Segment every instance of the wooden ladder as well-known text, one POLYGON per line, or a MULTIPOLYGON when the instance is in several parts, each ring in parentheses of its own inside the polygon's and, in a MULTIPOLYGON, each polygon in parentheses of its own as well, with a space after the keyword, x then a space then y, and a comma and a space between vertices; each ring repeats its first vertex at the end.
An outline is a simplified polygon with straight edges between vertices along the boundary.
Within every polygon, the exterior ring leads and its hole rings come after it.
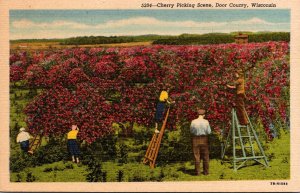
POLYGON ((147 149, 146 153, 144 157, 143 163, 146 164, 148 161, 150 166, 153 169, 155 166, 156 158, 157 158, 160 147, 161 142, 166 126, 167 120, 169 115, 170 107, 168 109, 162 125, 161 129, 159 133, 154 133, 152 137, 151 141, 147 149))
POLYGON ((30 144, 29 148, 28 153, 33 154, 36 149, 41 145, 42 139, 42 132, 41 134, 37 134, 34 138, 32 142, 30 144))

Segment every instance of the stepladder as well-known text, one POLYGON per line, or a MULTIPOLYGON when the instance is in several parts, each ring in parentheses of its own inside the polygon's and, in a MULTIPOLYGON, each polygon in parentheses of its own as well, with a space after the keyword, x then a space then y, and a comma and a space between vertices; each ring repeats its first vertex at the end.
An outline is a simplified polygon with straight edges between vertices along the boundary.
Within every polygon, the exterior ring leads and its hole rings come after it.
POLYGON ((42 141, 43 134, 42 132, 39 134, 35 135, 35 136, 29 146, 29 148, 28 153, 33 154, 40 145, 41 145, 42 141))
POLYGON ((232 148, 232 155, 233 167, 234 171, 236 171, 244 166, 246 166, 246 162, 254 161, 267 167, 269 166, 265 153, 250 119, 245 109, 244 110, 248 121, 248 125, 240 125, 236 111, 233 107, 231 114, 232 114, 231 127, 228 133, 224 149, 222 152, 222 160, 225 156, 226 150, 231 144, 232 148), (232 142, 230 145, 230 137, 232 142))
POLYGON ((150 167, 153 169, 155 166, 156 161, 160 147, 161 143, 163 137, 167 122, 169 114, 170 108, 170 106, 167 111, 161 128, 159 133, 154 133, 152 137, 149 145, 147 149, 146 153, 144 157, 143 163, 145 164, 149 163, 150 167))

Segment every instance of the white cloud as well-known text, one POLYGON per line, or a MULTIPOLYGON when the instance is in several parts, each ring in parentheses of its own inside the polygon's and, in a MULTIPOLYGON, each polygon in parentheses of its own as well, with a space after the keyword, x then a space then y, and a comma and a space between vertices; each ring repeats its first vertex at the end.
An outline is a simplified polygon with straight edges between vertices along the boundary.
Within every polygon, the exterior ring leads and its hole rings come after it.
POLYGON ((120 20, 113 21, 109 21, 100 26, 98 25, 94 27, 99 28, 111 28, 128 26, 133 25, 142 25, 153 26, 172 27, 205 27, 218 26, 222 26, 226 24, 227 23, 221 22, 205 22, 185 21, 175 21, 177 22, 169 21, 165 21, 159 20, 155 18, 149 17, 138 17, 136 18, 132 18, 120 20))
POLYGON ((75 29, 99 29, 116 28, 130 26, 147 26, 151 25, 152 26, 175 27, 205 27, 222 26, 226 25, 226 22, 206 22, 184 21, 180 21, 176 22, 170 21, 162 21, 155 18, 149 17, 138 17, 136 18, 131 18, 127 19, 115 20, 108 21, 102 24, 93 25, 89 25, 76 22, 64 21, 60 20, 46 23, 47 22, 40 23, 25 19, 18 20, 12 22, 12 27, 19 29, 40 28, 57 29, 55 28, 67 27, 75 29))
POLYGON ((20 20, 19 20, 12 22, 12 26, 15 28, 19 29, 38 28, 44 28, 53 29, 61 27, 68 27, 76 29, 82 29, 91 27, 93 26, 88 26, 88 25, 75 22, 65 21, 61 20, 50 22, 37 23, 27 19, 22 19, 20 20))
POLYGON ((131 26, 150 26, 173 27, 203 27, 201 28, 210 27, 217 27, 229 25, 253 25, 257 24, 272 25, 278 25, 278 23, 274 23, 268 22, 259 18, 253 18, 246 20, 241 20, 226 22, 198 22, 189 20, 185 21, 164 21, 151 17, 137 17, 135 18, 131 18, 118 20, 114 20, 108 21, 104 23, 95 25, 89 25, 81 23, 61 20, 50 22, 45 22, 41 23, 35 22, 25 19, 18 20, 12 22, 12 26, 17 29, 36 28, 43 28, 54 29, 58 28, 65 27, 76 29, 102 29, 115 28, 131 26))
POLYGON ((257 25, 261 24, 266 25, 278 25, 278 23, 274 23, 268 22, 259 18, 253 17, 255 18, 253 18, 246 20, 241 20, 229 22, 229 24, 242 25, 257 25))
POLYGON ((137 18, 132 18, 117 20, 112 20, 94 25, 90 25, 76 22, 59 20, 51 22, 36 22, 26 19, 17 20, 12 22, 12 27, 10 35, 10 39, 19 39, 42 38, 64 38, 78 36, 103 35, 105 36, 118 35, 140 35, 145 34, 178 35, 184 33, 208 33, 213 31, 216 32, 227 32, 244 30, 251 31, 263 31, 267 30, 274 31, 286 31, 288 30, 277 29, 276 25, 283 25, 288 26, 289 23, 274 23, 255 17, 245 20, 239 20, 223 22, 198 22, 190 20, 182 21, 165 21, 150 17, 135 17, 137 18), (150 26, 151 31, 148 31, 150 26))

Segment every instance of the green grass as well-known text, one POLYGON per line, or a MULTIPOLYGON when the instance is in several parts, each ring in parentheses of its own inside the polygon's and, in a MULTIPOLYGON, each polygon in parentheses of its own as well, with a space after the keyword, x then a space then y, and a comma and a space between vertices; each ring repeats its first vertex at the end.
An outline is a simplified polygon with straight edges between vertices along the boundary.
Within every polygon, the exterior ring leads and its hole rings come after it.
POLYGON ((21 172, 17 173, 12 173, 11 177, 11 181, 13 182, 17 181, 18 175, 18 173, 21 178, 20 178, 22 182, 26 182, 26 178, 29 172, 30 173, 31 172, 38 182, 76 182, 85 181, 85 177, 87 173, 86 168, 85 166, 78 165, 71 162, 64 163, 61 161, 55 163, 49 164, 45 164, 45 165, 33 168, 27 168, 21 172), (67 168, 69 167, 73 167, 73 169, 71 168, 67 168))
MULTIPOLYGON (((206 176, 203 175, 199 176, 194 176, 194 168, 193 161, 173 163, 166 165, 162 165, 165 163, 158 163, 156 168, 152 169, 147 165, 141 163, 135 162, 125 164, 121 164, 111 161, 102 163, 102 171, 107 172, 107 181, 115 182, 119 171, 123 171, 124 175, 122 181, 201 181, 224 180, 269 180, 290 179, 290 153, 289 149, 290 139, 289 132, 282 132, 281 137, 269 143, 265 146, 266 150, 266 154, 269 158, 270 167, 265 167, 252 161, 248 162, 246 167, 244 167, 235 172, 232 167, 231 161, 224 161, 217 159, 210 160, 210 175, 206 176)), ((32 172, 38 182, 82 182, 86 181, 86 175, 88 174, 87 167, 83 165, 77 165, 70 162, 63 163, 63 161, 32 168, 27 168, 20 173, 11 173, 11 181, 16 181, 18 174, 22 177, 22 181, 25 181, 27 173, 32 172), (74 169, 67 169, 67 165, 72 165, 74 169), (46 172, 47 168, 53 171, 46 172)))

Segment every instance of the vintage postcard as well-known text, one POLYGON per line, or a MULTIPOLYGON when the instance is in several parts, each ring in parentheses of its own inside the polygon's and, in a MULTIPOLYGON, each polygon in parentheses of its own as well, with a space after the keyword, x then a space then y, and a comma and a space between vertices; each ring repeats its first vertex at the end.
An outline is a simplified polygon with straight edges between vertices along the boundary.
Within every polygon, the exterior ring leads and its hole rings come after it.
POLYGON ((1 0, 1 48, 0 52, 1 70, 1 154, 0 183, 1 191, 43 191, 108 192, 112 191, 143 192, 214 192, 300 192, 299 119, 299 42, 299 4, 296 0, 290 1, 277 0, 265 1, 236 0, 176 1, 131 1, 126 2, 93 0, 89 1, 39 1, 1 0))

